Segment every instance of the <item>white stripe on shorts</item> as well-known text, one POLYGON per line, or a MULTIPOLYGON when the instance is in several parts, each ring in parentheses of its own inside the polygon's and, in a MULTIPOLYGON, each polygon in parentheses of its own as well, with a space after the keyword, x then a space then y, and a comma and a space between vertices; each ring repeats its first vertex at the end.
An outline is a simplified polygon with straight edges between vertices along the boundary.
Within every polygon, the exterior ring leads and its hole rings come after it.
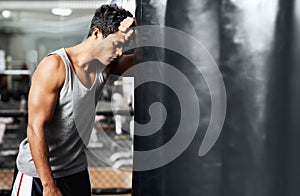
POLYGON ((14 183, 12 192, 11 196, 31 196, 32 188, 33 177, 31 177, 21 173, 22 172, 18 172, 16 179, 14 183))

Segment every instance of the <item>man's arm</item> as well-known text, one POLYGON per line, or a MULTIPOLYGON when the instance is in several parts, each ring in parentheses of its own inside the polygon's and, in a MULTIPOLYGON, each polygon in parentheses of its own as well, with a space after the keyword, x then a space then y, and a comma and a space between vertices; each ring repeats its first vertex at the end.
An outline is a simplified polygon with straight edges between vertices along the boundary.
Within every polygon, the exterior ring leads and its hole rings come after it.
POLYGON ((33 160, 42 183, 43 187, 43 195, 59 196, 62 195, 56 186, 54 180, 49 162, 49 146, 48 146, 45 134, 45 127, 52 119, 56 104, 58 96, 59 91, 64 82, 65 76, 65 71, 64 66, 61 65, 61 61, 58 56, 54 55, 45 58, 39 65, 33 76, 31 88, 29 93, 28 104, 28 122, 27 135, 33 160))
MULTIPOLYGON (((109 75, 110 74, 118 75, 120 76, 131 67, 134 65, 135 60, 135 56, 134 54, 130 54, 128 55, 123 55, 120 57, 119 57, 117 61, 113 62, 109 65, 108 65, 106 69, 106 73, 109 75)), ((126 76, 133 76, 133 73, 129 72, 126 72, 126 76)))

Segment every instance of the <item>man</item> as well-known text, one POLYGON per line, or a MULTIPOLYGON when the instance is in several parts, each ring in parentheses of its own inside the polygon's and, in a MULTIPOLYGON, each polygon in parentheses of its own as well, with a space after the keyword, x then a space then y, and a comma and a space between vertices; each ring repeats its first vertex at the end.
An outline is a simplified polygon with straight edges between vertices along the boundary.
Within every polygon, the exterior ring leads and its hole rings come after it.
POLYGON ((17 161, 17 173, 11 194, 23 196, 29 195, 58 196, 64 195, 69 196, 82 196, 91 195, 91 187, 88 173, 86 156, 84 151, 90 136, 95 115, 95 106, 107 75, 112 74, 120 74, 133 64, 133 55, 122 55, 122 49, 124 44, 132 34, 130 27, 134 24, 134 20, 129 12, 114 5, 104 5, 97 9, 92 20, 88 38, 80 44, 66 49, 62 48, 50 54, 40 62, 33 76, 28 101, 28 119, 27 138, 21 143, 17 161), (106 66, 104 72, 100 71, 101 64, 106 66))

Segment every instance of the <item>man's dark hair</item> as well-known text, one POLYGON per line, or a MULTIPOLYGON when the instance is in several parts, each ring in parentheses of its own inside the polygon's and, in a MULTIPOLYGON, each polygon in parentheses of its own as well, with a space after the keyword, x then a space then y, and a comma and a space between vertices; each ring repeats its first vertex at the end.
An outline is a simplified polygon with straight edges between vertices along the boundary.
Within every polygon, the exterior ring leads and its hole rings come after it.
POLYGON ((128 17, 133 17, 131 13, 120 7, 119 8, 116 4, 113 4, 109 5, 103 5, 95 11, 95 13, 93 19, 92 19, 88 37, 92 35, 94 29, 97 28, 100 30, 103 36, 104 37, 109 36, 107 35, 115 33, 118 31, 118 27, 120 26, 121 21, 128 17))

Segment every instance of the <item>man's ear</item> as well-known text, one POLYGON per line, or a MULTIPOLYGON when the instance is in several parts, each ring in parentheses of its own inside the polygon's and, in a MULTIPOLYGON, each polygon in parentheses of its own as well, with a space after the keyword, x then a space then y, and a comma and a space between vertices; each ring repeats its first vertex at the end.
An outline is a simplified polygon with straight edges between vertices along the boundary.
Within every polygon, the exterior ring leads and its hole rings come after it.
POLYGON ((94 28, 93 33, 92 34, 94 38, 99 39, 97 38, 102 38, 102 34, 100 30, 98 28, 94 28))

